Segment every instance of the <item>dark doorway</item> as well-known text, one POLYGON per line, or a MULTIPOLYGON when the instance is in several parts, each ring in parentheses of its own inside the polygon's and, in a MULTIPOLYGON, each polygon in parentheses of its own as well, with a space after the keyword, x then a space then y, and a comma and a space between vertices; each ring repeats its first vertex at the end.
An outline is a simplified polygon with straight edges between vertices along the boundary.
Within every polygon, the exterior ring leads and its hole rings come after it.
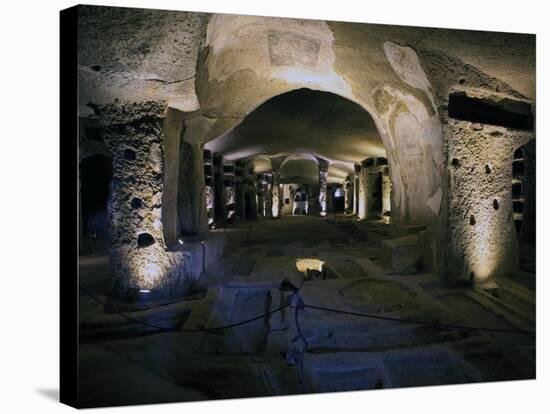
POLYGON ((376 172, 374 173, 369 173, 368 176, 368 185, 367 183, 368 193, 367 201, 368 207, 368 217, 374 219, 382 217, 382 172, 376 172))
POLYGON ((245 219, 250 221, 253 217, 253 212, 254 214, 253 208, 252 197, 250 192, 245 192, 244 196, 245 206, 245 219))
POLYGON ((81 210, 82 230, 84 238, 84 250, 89 250, 91 244, 96 245, 106 241, 108 224, 107 217, 107 206, 109 195, 109 188, 112 177, 112 161, 108 156, 96 154, 82 160, 80 164, 81 204, 81 210))
POLYGON ((336 188, 334 191, 333 200, 333 207, 334 213, 343 213, 345 209, 345 201, 344 190, 340 188, 336 188))

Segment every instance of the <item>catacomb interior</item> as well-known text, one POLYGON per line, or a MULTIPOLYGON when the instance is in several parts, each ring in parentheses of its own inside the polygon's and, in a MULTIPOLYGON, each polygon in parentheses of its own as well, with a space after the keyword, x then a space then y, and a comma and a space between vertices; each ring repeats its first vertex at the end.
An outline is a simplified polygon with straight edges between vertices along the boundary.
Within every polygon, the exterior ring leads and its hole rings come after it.
POLYGON ((526 35, 245 16, 113 8, 79 7, 79 77, 80 357, 80 402, 86 406, 257 396, 535 378, 535 37, 526 35))

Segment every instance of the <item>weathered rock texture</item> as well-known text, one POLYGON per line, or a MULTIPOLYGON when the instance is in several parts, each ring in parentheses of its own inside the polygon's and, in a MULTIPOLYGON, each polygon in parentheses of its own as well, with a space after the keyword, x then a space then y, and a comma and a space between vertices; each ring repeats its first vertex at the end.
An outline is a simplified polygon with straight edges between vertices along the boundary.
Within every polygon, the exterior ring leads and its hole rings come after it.
POLYGON ((358 176, 357 197, 358 201, 357 206, 357 217, 360 219, 366 219, 368 211, 367 200, 367 195, 368 191, 367 184, 368 186, 366 169, 363 164, 358 164, 360 165, 356 165, 355 171, 358 176))
POLYGON ((425 59, 429 74, 433 74, 436 106, 438 104, 446 147, 446 169, 448 187, 444 188, 448 195, 448 216, 441 228, 448 229, 446 253, 446 272, 450 281, 473 281, 480 284, 487 284, 495 276, 512 271, 517 267, 518 259, 517 239, 513 219, 511 193, 513 152, 534 137, 534 132, 489 125, 450 118, 448 112, 449 95, 457 89, 466 92, 469 96, 488 98, 497 102, 503 98, 524 101, 529 100, 500 80, 489 77, 471 66, 441 54, 429 54, 425 59))
POLYGON ((186 142, 182 142, 181 149, 179 187, 179 215, 182 234, 187 235, 191 234, 196 235, 205 233, 208 229, 207 218, 206 191, 204 173, 203 150, 201 143, 190 144, 186 142))
POLYGON ((281 195, 280 176, 280 171, 275 170, 272 175, 272 189, 271 212, 271 216, 274 218, 279 218, 281 213, 281 205, 282 199, 281 195))
POLYGON ((320 215, 325 216, 328 211, 328 198, 327 191, 328 169, 328 162, 324 160, 319 160, 319 201, 320 215))
POLYGON ((208 18, 208 14, 157 10, 91 6, 79 6, 79 100, 82 109, 90 102, 101 104, 109 104, 115 100, 140 102, 145 101, 165 101, 177 106, 189 99, 194 94, 195 72, 198 53, 205 31, 208 18))
MULTIPOLYGON (((107 130, 115 166, 113 201, 114 247, 130 246, 139 231, 150 233, 155 243, 145 248, 163 255, 163 223, 167 240, 174 240, 174 194, 190 189, 174 188, 177 140, 163 141, 162 120, 167 107, 186 113, 184 141, 202 144, 218 153, 206 192, 214 195, 216 221, 226 223, 227 216, 223 187, 222 160, 247 162, 257 157, 286 157, 298 153, 329 160, 327 182, 341 183, 367 157, 386 157, 388 175, 383 175, 383 214, 390 210, 393 226, 420 225, 426 227, 422 261, 425 267, 450 281, 470 279, 482 282, 515 266, 517 259, 516 239, 511 211, 511 159, 513 151, 535 137, 533 132, 449 118, 449 93, 456 92, 489 97, 492 101, 515 100, 534 105, 534 36, 261 17, 90 7, 80 7, 79 97, 81 117, 93 116, 89 104, 96 108, 123 107, 149 108, 146 115, 130 119, 120 109, 107 130), (138 191, 146 210, 127 208, 125 194, 138 191), (129 160, 119 150, 131 142, 137 159, 129 160), (168 209, 159 219, 161 200, 165 201, 168 209), (299 112, 288 101, 306 103, 299 112), (164 173, 167 195, 162 195, 164 173), (388 182, 392 187, 388 206, 388 182), (168 164, 170 172, 161 170, 168 164)), ((273 215, 273 191, 276 197, 280 187, 272 185, 272 169, 253 172, 269 175, 270 182, 252 180, 257 192, 244 204, 267 216, 273 215)), ((367 183, 364 167, 357 174, 351 210, 362 219, 368 217, 367 183)), ((124 286, 150 285, 132 263, 133 274, 124 286)), ((326 198, 313 197, 309 193, 311 211, 323 210, 326 198)), ((124 253, 133 260, 142 261, 144 249, 124 253)), ((207 209, 211 211, 211 195, 207 195, 207 209)), ((115 259, 115 269, 124 267, 115 259)), ((303 168, 307 160, 296 161, 303 168)))
POLYGON ((113 296, 123 299, 135 298, 141 290, 150 290, 163 296, 183 291, 187 278, 184 252, 167 252, 165 244, 161 217, 163 181, 163 145, 162 122, 164 106, 153 102, 146 103, 121 106, 109 105, 95 108, 102 125, 102 134, 113 155, 113 177, 108 208, 109 215, 110 258, 113 296))

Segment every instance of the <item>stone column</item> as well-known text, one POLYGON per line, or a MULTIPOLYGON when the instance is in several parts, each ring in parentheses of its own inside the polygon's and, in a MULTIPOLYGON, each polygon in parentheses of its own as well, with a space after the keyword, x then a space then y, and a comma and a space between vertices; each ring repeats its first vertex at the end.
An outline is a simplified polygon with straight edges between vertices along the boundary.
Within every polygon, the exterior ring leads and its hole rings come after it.
POLYGON ((272 175, 271 203, 271 218, 280 218, 281 208, 281 200, 280 177, 280 171, 278 168, 273 170, 272 175))
POLYGON ((265 198, 266 186, 263 179, 263 174, 257 174, 255 179, 256 185, 256 191, 257 205, 259 214, 263 217, 265 216, 265 198))
POLYGON ((251 199, 251 214, 252 214, 250 218, 254 220, 257 219, 258 215, 258 193, 257 189, 258 185, 256 181, 255 177, 253 178, 249 178, 249 180, 247 183, 247 190, 251 199))
POLYGON ((372 219, 378 219, 382 213, 381 208, 381 197, 382 179, 380 167, 377 167, 376 158, 368 158, 363 161, 363 173, 365 176, 367 192, 367 206, 366 217, 372 219))
POLYGON ((215 222, 223 226, 226 223, 227 215, 225 199, 224 180, 223 167, 223 157, 218 154, 213 154, 213 168, 214 178, 213 182, 214 192, 214 202, 215 222))
MULTIPOLYGON (((358 193, 359 195, 359 178, 356 174, 353 177, 353 185, 352 189, 353 193, 352 208, 352 213, 355 217, 357 214, 357 207, 359 198, 358 193)), ((355 169, 357 170, 357 166, 355 169)))
POLYGON ((352 206, 352 188, 350 176, 348 175, 345 180, 344 183, 344 213, 348 214, 351 212, 352 206))
POLYGON ((319 159, 319 212, 321 216, 327 216, 327 189, 328 169, 329 163, 325 160, 319 159))
POLYGON ((387 166, 382 169, 382 212, 385 223, 390 223, 391 209, 391 195, 392 185, 391 178, 389 173, 389 169, 387 166))
POLYGON ((235 194, 236 212, 237 216, 242 220, 246 220, 245 213, 245 192, 244 187, 245 187, 244 183, 240 182, 236 182, 235 185, 235 194))
POLYGON ((266 189, 264 193, 265 212, 265 216, 269 218, 270 217, 272 216, 272 177, 270 174, 268 177, 266 189))
POLYGON ((181 157, 180 160, 180 169, 178 199, 178 209, 181 233, 184 235, 199 235, 208 232, 208 222, 206 200, 206 194, 203 149, 203 145, 199 143, 190 144, 186 142, 182 141, 180 148, 181 157))
POLYGON ((358 218, 362 220, 367 218, 367 184, 366 169, 362 163, 355 165, 355 170, 358 177, 357 202, 357 214, 358 218))
POLYGON ((167 252, 165 246, 161 216, 163 183, 163 134, 162 125, 165 106, 152 102, 121 106, 109 105, 94 108, 100 118, 101 132, 113 156, 113 176, 108 204, 111 277, 112 281, 112 295, 117 298, 128 300, 137 300, 142 292, 154 292, 164 296, 178 292, 186 280, 186 269, 185 256, 167 252))

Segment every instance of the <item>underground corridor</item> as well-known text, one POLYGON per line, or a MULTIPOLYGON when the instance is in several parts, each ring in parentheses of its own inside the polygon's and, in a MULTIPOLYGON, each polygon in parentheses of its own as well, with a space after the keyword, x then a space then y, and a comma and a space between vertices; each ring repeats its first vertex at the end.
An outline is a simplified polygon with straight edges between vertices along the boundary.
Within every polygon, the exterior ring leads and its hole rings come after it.
MULTIPOLYGON (((81 405, 90 406, 167 402, 527 379, 535 377, 535 164, 534 99, 524 78, 513 78, 516 47, 497 43, 510 58, 508 71, 490 72, 492 55, 478 45, 474 63, 456 69, 457 62, 471 61, 456 44, 491 44, 482 34, 458 35, 456 31, 426 32, 422 29, 256 17, 186 13, 176 19, 171 12, 129 12, 128 29, 143 19, 187 25, 184 55, 166 27, 167 46, 147 68, 137 69, 134 61, 108 71, 95 59, 101 52, 84 49, 81 66, 93 68, 82 73, 79 143, 79 251, 79 360, 81 405), (131 69, 145 71, 134 88, 118 87, 112 72, 131 69), (164 78, 144 80, 147 70, 164 78)), ((83 26, 94 21, 92 14, 83 16, 83 26)), ((115 32, 105 44, 120 42, 115 32)))

